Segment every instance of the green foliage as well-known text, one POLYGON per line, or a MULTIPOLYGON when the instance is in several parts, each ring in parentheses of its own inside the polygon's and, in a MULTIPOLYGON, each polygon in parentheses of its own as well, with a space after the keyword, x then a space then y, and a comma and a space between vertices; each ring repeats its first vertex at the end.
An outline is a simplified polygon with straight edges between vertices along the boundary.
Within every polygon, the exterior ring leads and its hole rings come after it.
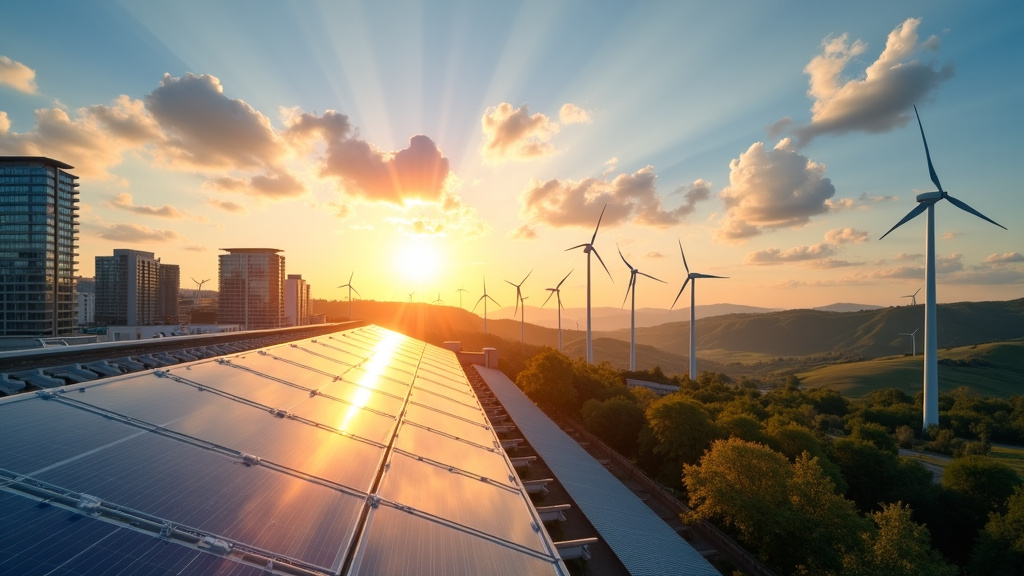
POLYGON ((1000 513, 1005 511, 1004 506, 1007 499, 1023 483, 1014 470, 1003 463, 981 456, 968 456, 954 460, 943 472, 942 487, 962 493, 973 502, 982 517, 992 512, 1000 513))
POLYGON ((956 576, 958 569, 949 564, 935 551, 931 549, 929 532, 925 527, 915 523, 911 518, 911 508, 900 503, 884 505, 881 511, 870 514, 878 529, 864 534, 864 553, 859 555, 849 555, 845 558, 843 576, 956 576))
POLYGON ((526 362, 526 368, 517 376, 516 385, 534 402, 544 410, 553 413, 571 413, 577 405, 577 393, 573 385, 574 374, 573 363, 566 357, 554 349, 546 348, 526 362))
POLYGON ((639 433, 647 423, 644 410, 633 401, 621 396, 604 401, 593 399, 586 401, 581 410, 581 420, 586 429, 596 435, 607 444, 621 454, 631 457, 637 454, 639 433))
POLYGON ((887 429, 883 426, 873 423, 861 423, 853 427, 850 437, 854 439, 861 440, 872 444, 881 450, 889 452, 895 455, 898 451, 894 438, 890 436, 887 429))
POLYGON ((980 535, 973 556, 969 565, 970 573, 979 576, 1012 576, 1024 574, 1024 487, 1017 487, 1006 502, 1005 513, 992 514, 980 535))
POLYGON ((716 421, 716 425, 722 435, 727 438, 734 437, 747 441, 765 443, 766 441, 761 424, 756 417, 748 413, 722 413, 716 421))
POLYGON ((676 470, 683 463, 695 463, 704 451, 719 434, 708 412, 698 403, 680 394, 672 394, 659 400, 649 407, 646 414, 649 425, 658 442, 654 450, 670 460, 678 463, 676 470))

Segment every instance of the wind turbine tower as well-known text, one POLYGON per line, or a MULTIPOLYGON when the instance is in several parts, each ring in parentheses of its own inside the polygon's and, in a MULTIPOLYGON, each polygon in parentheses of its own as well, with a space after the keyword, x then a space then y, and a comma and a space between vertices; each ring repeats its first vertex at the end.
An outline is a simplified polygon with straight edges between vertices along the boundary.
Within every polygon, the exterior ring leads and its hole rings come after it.
POLYGON ((614 282, 609 271, 593 245, 596 240, 596 236, 604 213, 607 207, 607 203, 602 209, 601 213, 590 242, 582 244, 566 249, 567 252, 581 247, 587 256, 587 314, 586 359, 588 364, 593 363, 592 332, 591 299, 591 263, 590 256, 592 252, 595 255, 608 274, 610 279, 614 282))
POLYGON ((352 292, 355 292, 356 294, 361 296, 358 292, 353 286, 352 282, 354 275, 354 270, 350 275, 348 283, 337 287, 340 288, 348 288, 348 298, 349 310, 348 317, 350 321, 352 318, 352 292))
POLYGON ((475 305, 472 311, 473 313, 482 301, 484 304, 483 327, 483 333, 487 335, 487 301, 489 300, 500 306, 499 303, 487 294, 486 285, 486 280, 484 277, 483 282, 483 294, 475 305))
POLYGON ((463 288, 456 289, 459 296, 459 307, 463 309, 462 293, 467 292, 467 290, 463 288))
POLYGON ((1005 230, 1006 228, 948 194, 942 187, 933 166, 920 118, 915 105, 914 110, 919 126, 926 155, 930 178, 937 190, 918 194, 916 198, 918 205, 879 239, 882 239, 898 227, 927 211, 926 232, 926 261, 925 265, 926 281, 924 336, 923 418, 923 429, 939 424, 938 399, 937 326, 936 302, 935 262, 934 206, 941 200, 945 199, 955 206, 1005 230))
POLYGON ((899 333, 899 335, 906 335, 912 337, 912 356, 916 356, 916 334, 920 329, 916 329, 913 333, 899 333))
MULTIPOLYGON (((556 296, 558 323, 558 348, 560 352, 562 349, 562 339, 561 316, 561 312, 564 308, 560 299, 560 287, 573 271, 572 269, 556 286, 555 288, 546 288, 550 293, 548 297, 542 305, 541 308, 543 308, 552 296, 556 296)), ((577 324, 577 330, 578 328, 578 322, 577 324)))
POLYGON ((699 278, 728 278, 724 277, 704 274, 689 271, 681 243, 677 238, 685 270, 686 268, 687 277, 670 309, 672 309, 688 283, 692 280, 693 284, 691 288, 690 320, 689 327, 690 331, 689 370, 689 376, 691 380, 695 380, 697 376, 696 354, 695 313, 695 294, 696 280, 699 278))
POLYGON ((198 307, 200 302, 201 290, 202 285, 209 281, 209 279, 205 279, 200 281, 195 280, 193 276, 192 281, 197 284, 196 296, 195 298, 194 307, 198 307))
POLYGON ((624 307, 626 298, 629 298, 632 291, 631 312, 631 320, 630 327, 631 331, 630 350, 630 371, 636 371, 635 338, 635 303, 636 283, 637 275, 641 275, 663 283, 663 281, 645 273, 641 272, 627 261, 622 254, 620 249, 617 247, 620 257, 630 271, 630 278, 623 304, 624 307))
POLYGON ((523 312, 521 326, 521 342, 525 343, 525 306, 524 299, 522 295, 521 287, 532 273, 532 269, 523 280, 518 284, 516 284, 507 280, 505 281, 516 288, 516 307, 513 318, 518 314, 520 306, 522 303, 523 312))
POLYGON ((901 298, 910 298, 911 300, 910 306, 916 306, 917 304, 916 300, 916 296, 920 291, 921 288, 918 288, 913 294, 909 295, 902 296, 901 298))

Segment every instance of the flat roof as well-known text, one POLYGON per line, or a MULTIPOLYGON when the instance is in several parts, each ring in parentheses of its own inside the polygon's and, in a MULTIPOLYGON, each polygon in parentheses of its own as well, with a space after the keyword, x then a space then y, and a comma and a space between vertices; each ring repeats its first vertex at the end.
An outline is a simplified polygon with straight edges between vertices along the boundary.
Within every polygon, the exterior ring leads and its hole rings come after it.
POLYGON ((505 374, 497 370, 474 366, 526 439, 542 459, 626 568, 633 575, 694 575, 721 576, 710 563, 602 465, 544 414, 505 374))
POLYGON ((64 170, 73 169, 74 167, 68 164, 48 157, 40 156, 0 156, 0 164, 29 163, 38 163, 59 168, 64 170))

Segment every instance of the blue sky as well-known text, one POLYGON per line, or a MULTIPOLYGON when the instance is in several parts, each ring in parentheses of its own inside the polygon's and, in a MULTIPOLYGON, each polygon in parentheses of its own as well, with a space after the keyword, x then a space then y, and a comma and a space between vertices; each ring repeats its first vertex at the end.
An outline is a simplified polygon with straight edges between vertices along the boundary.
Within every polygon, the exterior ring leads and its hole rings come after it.
POLYGON ((501 303, 512 305, 514 290, 503 284, 533 272, 523 291, 535 304, 572 268, 562 294, 567 307, 584 305, 585 257, 564 249, 589 240, 603 205, 609 205, 595 244, 615 281, 596 268, 593 283, 596 305, 620 306, 629 276, 616 248, 638 269, 667 283, 639 282, 638 307, 669 307, 684 277, 676 241, 682 241, 692 270, 731 278, 702 285, 697 302, 797 308, 843 301, 894 306, 923 284, 924 218, 912 221, 881 241, 877 239, 914 206, 914 194, 932 189, 912 105, 918 105, 938 175, 948 192, 1010 229, 1003 231, 944 202, 937 208, 939 301, 996 300, 1024 297, 1024 207, 1018 176, 1024 126, 1024 4, 1013 2, 710 3, 670 2, 321 2, 23 2, 6 8, 0 24, 0 154, 46 155, 68 162, 81 177, 80 272, 92 275, 94 257, 119 248, 141 248, 182 267, 182 279, 216 279, 218 247, 283 248, 289 270, 312 283, 314 297, 341 298, 350 272, 363 298, 457 300, 456 288, 465 285, 467 302, 479 297, 482 276, 501 303))

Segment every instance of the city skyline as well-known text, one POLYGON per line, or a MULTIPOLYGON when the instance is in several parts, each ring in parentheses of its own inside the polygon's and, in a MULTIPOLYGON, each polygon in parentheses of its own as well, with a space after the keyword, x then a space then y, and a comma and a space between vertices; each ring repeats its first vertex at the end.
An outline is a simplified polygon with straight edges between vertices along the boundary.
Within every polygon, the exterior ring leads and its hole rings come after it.
MULTIPOLYGON (((219 246, 276 246, 322 299, 345 300, 344 277, 358 269, 363 298, 402 302, 410 292, 443 295, 444 300, 490 276, 498 300, 511 298, 497 282, 537 269, 522 295, 535 299, 580 261, 568 248, 590 233, 603 205, 609 205, 595 247, 608 254, 617 243, 632 264, 667 282, 643 287, 636 307, 668 308, 683 277, 674 254, 678 238, 700 256, 698 269, 734 279, 703 289, 701 304, 728 303, 768 307, 809 307, 841 302, 899 306, 924 280, 923 224, 912 222, 878 243, 886 229, 914 206, 915 194, 931 190, 912 108, 917 104, 944 184, 951 193, 1010 229, 994 230, 966 214, 937 214, 938 302, 1017 299, 1024 284, 1024 204, 1014 180, 1024 81, 1019 73, 1024 7, 1002 3, 820 6, 809 12, 797 5, 732 7, 629 3, 401 4, 404 8, 318 3, 250 10, 239 20, 240 4, 154 6, 99 2, 63 5, 60 22, 44 16, 50 6, 11 5, 0 27, 0 155, 39 155, 71 164, 80 184, 79 274, 92 277, 93 258, 119 248, 157 252, 181 266, 182 277, 216 278, 219 246)), ((594 306, 619 306, 629 274, 613 266, 613 280, 594 274, 594 306)), ((585 276, 575 274, 561 289, 566 308, 585 306, 585 276)))

